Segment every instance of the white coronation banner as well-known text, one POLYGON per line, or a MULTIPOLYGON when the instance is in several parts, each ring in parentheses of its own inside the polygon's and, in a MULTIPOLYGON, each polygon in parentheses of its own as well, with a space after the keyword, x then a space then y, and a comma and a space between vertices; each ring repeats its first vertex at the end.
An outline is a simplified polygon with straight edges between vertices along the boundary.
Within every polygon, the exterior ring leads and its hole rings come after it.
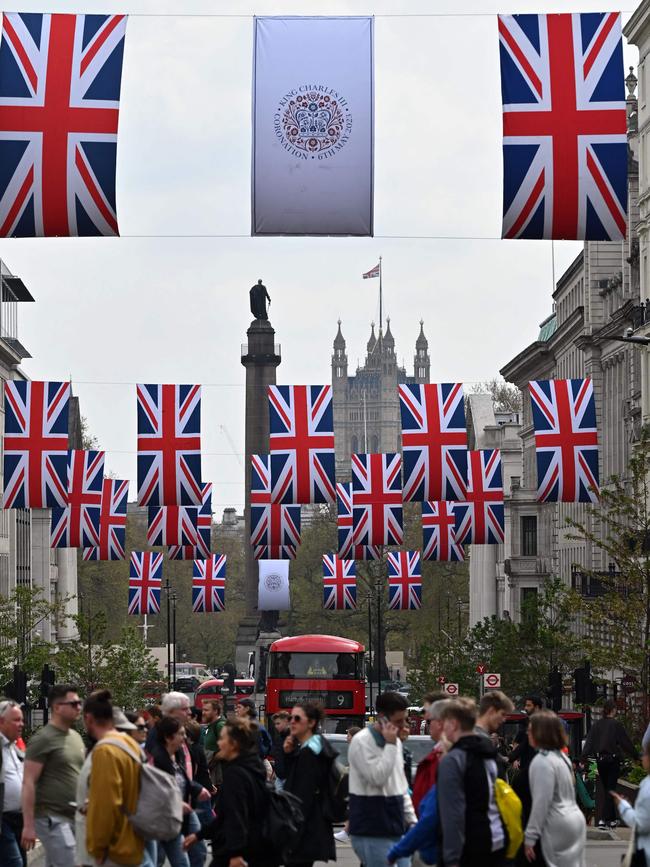
POLYGON ((252 235, 351 235, 364 236, 373 235, 374 113, 373 21, 372 17, 255 17, 254 34, 252 210, 252 235))
POLYGON ((289 562, 280 560, 259 560, 258 610, 263 611, 267 610, 272 611, 289 610, 290 606, 289 575, 289 562))

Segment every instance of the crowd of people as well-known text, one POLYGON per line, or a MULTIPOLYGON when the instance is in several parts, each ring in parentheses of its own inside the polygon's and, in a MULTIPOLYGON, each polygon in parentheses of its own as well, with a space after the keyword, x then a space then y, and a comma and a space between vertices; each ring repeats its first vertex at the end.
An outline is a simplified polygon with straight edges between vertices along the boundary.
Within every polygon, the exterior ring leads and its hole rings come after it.
MULTIPOLYGON (((2 831, 0 835, 1 867, 27 867, 27 854, 39 839, 45 851, 47 867, 180 867, 204 867, 210 856, 213 867, 311 867, 314 862, 336 860, 335 838, 349 841, 362 867, 434 864, 446 867, 503 867, 507 864, 555 867, 580 867, 585 864, 586 821, 576 802, 575 777, 563 721, 532 695, 524 703, 529 720, 507 752, 497 734, 514 705, 502 691, 487 692, 477 705, 472 699, 427 694, 422 705, 432 746, 411 780, 406 699, 398 693, 385 692, 377 697, 375 722, 348 730, 348 770, 342 774, 332 742, 322 735, 323 709, 316 702, 304 702, 273 716, 271 733, 258 721, 254 702, 245 699, 227 716, 219 700, 205 701, 200 724, 194 717, 187 694, 165 693, 160 705, 126 714, 112 703, 109 691, 96 690, 82 702, 74 685, 53 685, 49 697, 50 721, 23 743, 23 713, 16 701, 0 701, 2 831), (300 820, 283 847, 270 840, 267 820, 274 796, 285 806, 299 804, 300 820), (346 779, 347 822, 335 835, 331 792, 346 779), (160 799, 151 835, 138 822, 155 801, 143 803, 153 793, 160 799)), ((614 793, 621 751, 637 752, 608 704, 602 718, 591 729, 581 757, 595 757, 613 810, 637 829, 638 846, 650 855, 650 784, 646 778, 634 807, 614 793)), ((643 767, 650 770, 650 734, 644 746, 643 767)))

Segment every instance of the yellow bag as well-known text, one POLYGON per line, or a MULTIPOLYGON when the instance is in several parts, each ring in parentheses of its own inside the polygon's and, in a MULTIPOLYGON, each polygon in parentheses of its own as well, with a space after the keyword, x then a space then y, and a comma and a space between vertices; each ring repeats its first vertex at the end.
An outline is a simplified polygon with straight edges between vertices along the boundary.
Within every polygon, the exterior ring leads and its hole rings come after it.
POLYGON ((506 853, 506 860, 514 859, 524 839, 522 820, 522 804, 520 799, 508 783, 498 777, 495 783, 495 797, 497 806, 508 835, 508 843, 506 853))

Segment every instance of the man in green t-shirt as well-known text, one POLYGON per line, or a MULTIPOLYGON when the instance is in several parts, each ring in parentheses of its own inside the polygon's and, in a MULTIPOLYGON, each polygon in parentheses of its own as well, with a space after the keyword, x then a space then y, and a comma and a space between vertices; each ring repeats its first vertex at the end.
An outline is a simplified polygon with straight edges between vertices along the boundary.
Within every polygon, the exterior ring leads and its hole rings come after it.
POLYGON ((51 687, 48 697, 48 702, 51 715, 49 724, 41 729, 29 740, 24 765, 22 801, 23 821, 22 846, 28 850, 34 847, 36 837, 40 838, 45 850, 47 867, 75 867, 76 861, 74 826, 77 780, 85 758, 85 749, 82 738, 72 727, 81 713, 81 703, 75 686, 62 684, 51 687))
POLYGON ((215 699, 211 699, 203 702, 202 715, 202 726, 201 742, 210 760, 210 754, 218 751, 218 741, 220 733, 226 721, 223 712, 221 702, 215 699))

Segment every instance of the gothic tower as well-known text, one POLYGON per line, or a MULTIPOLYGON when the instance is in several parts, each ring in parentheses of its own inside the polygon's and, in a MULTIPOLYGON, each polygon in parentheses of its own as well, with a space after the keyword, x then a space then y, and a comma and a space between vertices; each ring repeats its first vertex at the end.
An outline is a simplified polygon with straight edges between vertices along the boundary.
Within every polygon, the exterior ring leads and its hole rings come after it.
POLYGON ((428 383, 430 379, 430 357, 428 353, 428 342, 424 334, 423 327, 423 320, 420 320, 420 333, 416 341, 416 350, 414 358, 414 374, 416 383, 421 384, 428 383))

